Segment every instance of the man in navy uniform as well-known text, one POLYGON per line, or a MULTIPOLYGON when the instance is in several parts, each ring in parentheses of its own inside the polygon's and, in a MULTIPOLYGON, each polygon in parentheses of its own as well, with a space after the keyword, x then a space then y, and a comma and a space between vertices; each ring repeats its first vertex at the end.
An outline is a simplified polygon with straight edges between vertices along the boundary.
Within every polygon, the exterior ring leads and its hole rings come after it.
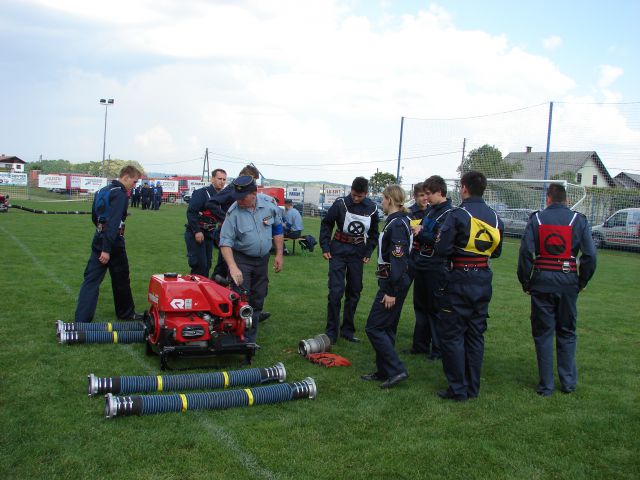
POLYGON ((186 212, 187 220, 185 235, 188 261, 192 273, 208 277, 211 267, 214 242, 214 232, 218 223, 223 220, 219 212, 212 211, 207 208, 208 202, 223 188, 226 181, 226 172, 221 169, 217 169, 213 172, 211 185, 197 189, 193 193, 186 212))
POLYGON ((283 239, 281 219, 278 207, 272 202, 257 194, 257 187, 253 176, 238 176, 233 182, 233 197, 236 201, 229 209, 221 230, 220 243, 220 250, 229 269, 229 275, 236 285, 241 286, 249 291, 248 303, 254 308, 252 327, 246 334, 248 342, 255 343, 258 325, 268 288, 268 268, 271 246, 275 244, 276 252, 274 262, 274 271, 281 271, 283 264, 283 239))
POLYGON ((152 190, 148 182, 144 181, 141 190, 141 204, 142 210, 150 209, 152 194, 152 190))
POLYGON ((440 398, 461 401, 477 397, 480 390, 480 378, 484 352, 484 336, 487 326, 488 309, 492 294, 492 272, 489 266, 489 258, 497 258, 501 253, 504 226, 495 211, 486 204, 482 197, 487 185, 486 177, 481 172, 470 171, 461 176, 460 185, 461 205, 448 213, 436 238, 434 255, 449 262, 450 268, 437 300, 440 307, 436 327, 439 338, 444 372, 448 382, 448 388, 437 392, 440 398))
MULTIPOLYGON (((452 209, 451 200, 447 198, 447 188, 446 183, 442 177, 435 175, 428 178, 420 185, 423 190, 424 200, 428 205, 417 225, 411 225, 414 236, 413 246, 411 254, 411 263, 414 279, 414 292, 413 301, 416 320, 411 353, 419 353, 426 354, 428 359, 433 361, 441 358, 439 342, 436 326, 436 321, 439 308, 436 301, 436 294, 441 288, 446 275, 447 263, 445 258, 433 256, 436 236, 449 211, 452 209)), ((414 195, 418 204, 420 196, 414 195)))
POLYGON ((336 343, 339 334, 348 341, 359 342, 359 338, 355 337, 354 317, 362 289, 363 264, 368 263, 372 253, 377 244, 379 218, 376 204, 368 198, 368 181, 363 177, 356 177, 352 183, 350 195, 338 198, 330 208, 321 223, 319 242, 325 259, 329 261, 329 287, 326 333, 332 343, 336 343), (340 310, 343 294, 345 298, 342 325, 340 327, 340 310), (336 229, 332 239, 332 232, 335 225, 336 229))
POLYGON ((163 190, 160 180, 156 181, 156 185, 153 189, 152 208, 153 209, 158 211, 160 207, 162 202, 163 190))
POLYGON ((119 178, 100 190, 95 195, 92 208, 92 220, 96 228, 92 243, 92 251, 84 272, 84 279, 79 293, 74 322, 91 322, 94 316, 98 300, 100 285, 107 271, 110 273, 115 306, 115 312, 118 319, 127 320, 142 320, 142 315, 136 313, 130 286, 129 265, 125 247, 124 232, 124 223, 127 217, 128 193, 141 176, 141 172, 133 166, 124 166, 120 172, 119 178))
POLYGON ((531 328, 536 350, 539 375, 539 380, 536 390, 540 396, 549 396, 554 392, 553 352, 555 334, 558 374, 562 393, 573 393, 577 383, 577 371, 575 358, 576 344, 577 297, 593 276, 596 266, 596 250, 592 239, 590 226, 585 216, 569 209, 566 204, 566 191, 564 185, 551 183, 546 192, 546 208, 531 215, 521 242, 517 274, 524 291, 531 296, 531 328), (578 252, 582 255, 577 262, 578 252))

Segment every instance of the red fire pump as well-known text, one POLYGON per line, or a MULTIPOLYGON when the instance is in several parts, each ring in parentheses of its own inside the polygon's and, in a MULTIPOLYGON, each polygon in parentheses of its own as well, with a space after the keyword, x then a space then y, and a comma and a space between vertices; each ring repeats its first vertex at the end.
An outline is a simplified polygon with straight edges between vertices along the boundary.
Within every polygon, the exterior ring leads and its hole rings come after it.
POLYGON ((220 278, 217 282, 200 275, 180 275, 176 273, 153 274, 149 282, 148 298, 151 305, 144 319, 146 329, 147 353, 157 353, 160 357, 161 369, 168 369, 168 356, 192 356, 205 357, 231 353, 245 354, 246 363, 250 363, 256 349, 256 344, 247 342, 244 332, 251 328, 253 309, 246 301, 247 292, 236 287, 230 287, 220 278))

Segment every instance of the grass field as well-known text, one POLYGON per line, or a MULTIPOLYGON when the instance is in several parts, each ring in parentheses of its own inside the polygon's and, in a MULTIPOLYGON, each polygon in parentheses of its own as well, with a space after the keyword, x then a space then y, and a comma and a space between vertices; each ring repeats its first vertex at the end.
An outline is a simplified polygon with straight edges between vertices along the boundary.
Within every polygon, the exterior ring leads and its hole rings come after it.
MULTIPOLYGON (((528 298, 521 291, 515 275, 518 240, 506 239, 502 257, 494 262, 494 296, 491 304, 480 398, 463 404, 441 401, 434 392, 446 386, 440 363, 428 363, 423 358, 404 357, 411 378, 391 391, 381 391, 375 383, 361 381, 358 375, 372 371, 374 355, 363 328, 376 289, 372 264, 365 269, 365 286, 356 321, 362 344, 338 343, 333 350, 351 360, 352 367, 326 369, 311 364, 297 354, 298 341, 324 331, 327 288, 327 266, 318 249, 312 254, 285 257, 284 272, 272 275, 266 307, 274 315, 260 326, 258 340, 262 347, 253 366, 270 366, 281 360, 292 382, 310 376, 316 380, 319 393, 316 401, 307 400, 221 411, 202 411, 107 420, 103 416, 103 399, 86 397, 86 374, 105 376, 158 374, 158 358, 144 356, 144 345, 58 345, 53 327, 56 319, 71 321, 92 235, 92 226, 88 215, 37 215, 14 209, 0 217, 0 422, 0 478, 96 478, 183 479, 306 478, 318 479, 501 478, 640 478, 640 408, 640 315, 637 303, 640 254, 602 251, 595 277, 579 300, 578 341, 579 388, 573 395, 536 396, 534 389, 537 377, 534 348, 530 334, 528 298)), ((185 206, 175 205, 152 211, 133 209, 126 229, 134 296, 139 310, 146 309, 146 287, 151 273, 188 270, 183 238, 185 206)), ((411 303, 408 299, 399 328, 398 349, 409 348, 413 324, 411 303)), ((96 321, 114 321, 109 279, 104 281, 96 321)), ((306 231, 318 236, 318 219, 305 218, 306 231)), ((38 204, 38 208, 60 210, 60 204, 38 204)))

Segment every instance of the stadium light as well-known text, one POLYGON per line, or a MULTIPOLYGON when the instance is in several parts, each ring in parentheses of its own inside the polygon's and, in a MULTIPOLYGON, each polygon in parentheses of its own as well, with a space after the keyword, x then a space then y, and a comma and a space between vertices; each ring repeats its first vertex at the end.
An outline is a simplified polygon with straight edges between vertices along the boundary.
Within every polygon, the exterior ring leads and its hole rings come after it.
POLYGON ((103 144, 102 167, 102 177, 106 176, 105 175, 105 163, 106 141, 107 120, 107 116, 108 106, 115 104, 114 103, 114 99, 110 98, 111 99, 105 99, 103 98, 99 100, 99 103, 105 106, 105 116, 104 127, 103 144))

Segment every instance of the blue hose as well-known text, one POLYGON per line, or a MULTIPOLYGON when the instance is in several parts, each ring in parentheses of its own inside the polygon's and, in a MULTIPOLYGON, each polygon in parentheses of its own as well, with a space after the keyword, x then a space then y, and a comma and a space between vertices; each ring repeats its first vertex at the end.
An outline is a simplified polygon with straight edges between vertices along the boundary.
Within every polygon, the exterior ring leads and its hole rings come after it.
POLYGON ((60 333, 60 344, 65 344, 114 343, 121 343, 125 344, 132 343, 145 343, 145 336, 143 331, 115 331, 111 332, 101 331, 70 331, 60 333))
POLYGON ((278 363, 272 367, 223 372, 153 376, 96 377, 93 373, 88 375, 88 389, 89 397, 108 393, 122 394, 169 391, 201 390, 255 385, 275 381, 284 382, 286 378, 286 371, 283 363, 278 363))
POLYGON ((117 331, 143 331, 145 327, 142 322, 134 322, 130 321, 126 322, 102 322, 96 323, 88 322, 66 323, 59 319, 56 323, 56 331, 58 338, 62 332, 77 331, 104 331, 108 332, 117 331))
POLYGON ((105 418, 112 418, 117 416, 146 415, 173 412, 184 412, 188 410, 209 409, 223 409, 236 407, 278 403, 303 398, 316 399, 317 391, 315 381, 308 377, 300 382, 287 383, 235 390, 187 394, 155 395, 128 396, 118 397, 108 392, 105 398, 105 418))

